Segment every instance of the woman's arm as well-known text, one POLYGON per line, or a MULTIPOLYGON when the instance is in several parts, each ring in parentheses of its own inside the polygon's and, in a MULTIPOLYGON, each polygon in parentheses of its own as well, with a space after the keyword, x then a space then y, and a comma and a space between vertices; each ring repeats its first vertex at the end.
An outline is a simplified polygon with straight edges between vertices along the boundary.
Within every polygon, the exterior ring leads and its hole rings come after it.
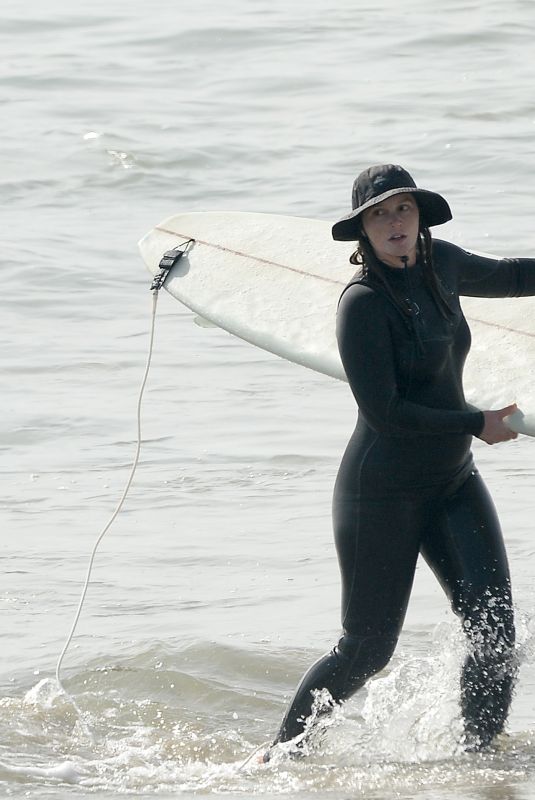
POLYGON ((464 296, 485 297, 493 298, 531 296, 535 295, 535 259, 521 258, 495 258, 474 254, 453 245, 449 245, 449 257, 455 259, 457 269, 459 294, 464 296))
POLYGON ((480 434, 485 423, 483 411, 460 411, 427 407, 404 399, 398 390, 394 356, 394 344, 384 299, 367 286, 353 285, 342 295, 337 318, 337 333, 339 349, 349 384, 361 411, 371 426, 379 432, 395 436, 455 434, 480 434))

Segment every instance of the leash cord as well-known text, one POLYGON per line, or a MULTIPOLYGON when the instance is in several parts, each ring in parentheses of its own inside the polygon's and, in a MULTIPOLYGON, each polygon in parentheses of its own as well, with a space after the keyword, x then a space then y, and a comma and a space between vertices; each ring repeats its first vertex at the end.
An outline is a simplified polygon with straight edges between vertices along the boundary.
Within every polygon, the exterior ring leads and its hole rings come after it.
POLYGON ((59 688, 70 701, 77 713, 81 724, 86 734, 94 743, 94 737, 91 730, 84 720, 84 716, 73 697, 66 690, 61 679, 61 669, 64 658, 73 639, 82 611, 89 585, 96 553, 103 538, 115 520, 122 508, 132 483, 138 465, 142 442, 141 425, 141 409, 143 396, 148 377, 152 359, 154 340, 157 303, 159 291, 165 283, 172 269, 189 250, 194 244, 194 239, 189 239, 177 247, 164 253, 159 264, 159 271, 155 275, 150 288, 153 296, 152 305, 152 316, 147 360, 138 396, 137 407, 137 442, 135 454, 131 470, 123 493, 112 515, 98 536, 92 549, 78 606, 71 628, 56 664, 55 676, 59 688))
POLYGON ((63 660, 72 641, 80 618, 90 581, 95 556, 100 543, 120 512, 132 483, 138 465, 142 441, 141 436, 141 404, 149 372, 152 357, 154 338, 157 301, 158 297, 158 288, 153 292, 152 311, 152 317, 148 355, 145 369, 139 393, 137 405, 137 445, 134 460, 128 480, 122 495, 111 517, 99 535, 94 545, 90 556, 85 579, 78 606, 71 629, 57 662, 55 674, 58 685, 65 695, 69 698, 81 717, 81 713, 73 699, 65 689, 61 677, 61 669, 63 660))

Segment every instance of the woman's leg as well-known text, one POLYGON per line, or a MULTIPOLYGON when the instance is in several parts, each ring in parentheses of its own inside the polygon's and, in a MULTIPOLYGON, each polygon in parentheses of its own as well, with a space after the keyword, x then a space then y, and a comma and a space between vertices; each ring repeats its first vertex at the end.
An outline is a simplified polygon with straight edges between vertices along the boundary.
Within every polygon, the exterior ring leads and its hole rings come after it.
POLYGON ((426 532, 422 545, 422 554, 438 578, 446 593, 456 614, 461 618, 469 647, 461 678, 461 708, 464 721, 467 746, 473 750, 488 745, 496 735, 502 731, 508 714, 517 667, 514 647, 515 637, 513 609, 509 569, 501 530, 492 500, 479 474, 475 473, 451 496, 446 498, 426 532))
POLYGON ((342 614, 343 636, 331 652, 319 659, 307 672, 299 685, 283 721, 276 743, 290 740, 304 732, 307 718, 311 715, 316 690, 327 689, 335 703, 345 700, 361 687, 368 678, 382 669, 391 658, 403 623, 412 585, 422 532, 428 519, 422 506, 401 497, 359 500, 339 492, 335 496, 333 516, 336 543, 342 578, 342 614))

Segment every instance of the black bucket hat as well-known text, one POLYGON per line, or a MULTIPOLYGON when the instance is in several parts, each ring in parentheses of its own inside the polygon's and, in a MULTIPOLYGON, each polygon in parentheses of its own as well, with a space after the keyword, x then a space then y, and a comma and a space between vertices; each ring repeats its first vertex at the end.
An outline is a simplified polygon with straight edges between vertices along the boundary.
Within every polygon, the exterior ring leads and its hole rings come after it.
POLYGON ((420 211, 422 226, 427 227, 442 224, 452 219, 452 214, 448 203, 440 194, 426 190, 418 188, 410 174, 400 166, 388 164, 373 166, 363 171, 356 179, 353 185, 352 200, 352 212, 335 223, 332 229, 333 239, 343 241, 350 241, 358 239, 361 233, 360 216, 364 210, 377 204, 394 195, 404 193, 414 194, 420 211))

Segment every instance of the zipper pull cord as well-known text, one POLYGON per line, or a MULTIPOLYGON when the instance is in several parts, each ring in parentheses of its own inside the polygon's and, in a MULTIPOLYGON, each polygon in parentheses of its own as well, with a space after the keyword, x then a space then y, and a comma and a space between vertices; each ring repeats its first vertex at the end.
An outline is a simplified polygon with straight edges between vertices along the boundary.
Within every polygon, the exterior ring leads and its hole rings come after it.
POLYGON ((419 356, 423 356, 424 352, 424 347, 417 324, 416 319, 420 312, 417 303, 414 301, 408 265, 408 256, 404 256, 400 257, 404 265, 404 273, 408 296, 408 300, 410 309, 410 316, 412 328, 415 337, 419 356))

